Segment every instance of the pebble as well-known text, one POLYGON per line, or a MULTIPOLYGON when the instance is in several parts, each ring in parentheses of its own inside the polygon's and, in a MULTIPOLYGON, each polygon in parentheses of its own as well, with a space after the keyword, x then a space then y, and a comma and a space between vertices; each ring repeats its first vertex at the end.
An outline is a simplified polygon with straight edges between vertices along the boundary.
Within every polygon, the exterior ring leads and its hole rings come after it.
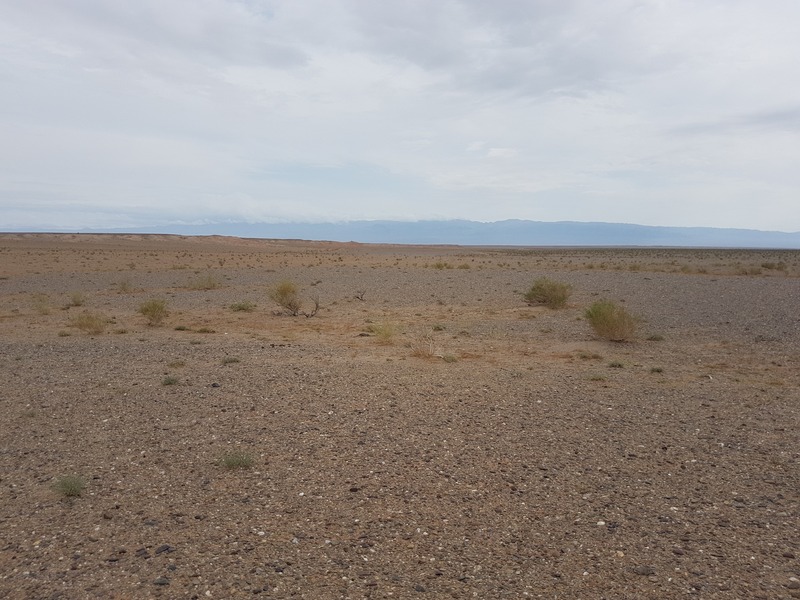
POLYGON ((175 551, 175 548, 171 546, 168 544, 164 544, 160 546, 155 550, 155 554, 158 555, 164 553, 170 553, 175 551))
POLYGON ((169 585, 169 580, 165 577, 159 577, 153 581, 153 584, 156 585, 161 586, 165 586, 169 585))
POLYGON ((645 565, 641 565, 633 568, 633 572, 637 574, 637 575, 646 576, 655 574, 655 570, 653 567, 645 565))

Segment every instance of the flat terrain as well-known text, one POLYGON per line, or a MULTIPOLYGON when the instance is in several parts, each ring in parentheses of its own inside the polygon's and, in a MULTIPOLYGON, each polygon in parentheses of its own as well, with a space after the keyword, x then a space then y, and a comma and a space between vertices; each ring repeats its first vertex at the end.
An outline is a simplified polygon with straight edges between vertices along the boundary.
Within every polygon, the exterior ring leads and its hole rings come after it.
POLYGON ((0 598, 563 598, 568 599, 799 598, 800 581, 800 251, 412 247, 166 236, 4 234, 0 244, 0 598), (601 297, 617 302, 641 319, 636 340, 619 344, 598 338, 584 318, 585 309, 601 297), (521 295, 541 275, 573 286, 566 309, 526 305, 521 295), (295 282, 310 314, 318 297, 320 310, 311 317, 283 315, 269 294, 284 279, 295 282), (150 299, 165 300, 168 316, 154 326, 137 309, 150 299), (77 476, 86 484, 80 496, 66 496, 64 476, 77 476), (251 461, 249 468, 226 464, 237 458, 251 461))

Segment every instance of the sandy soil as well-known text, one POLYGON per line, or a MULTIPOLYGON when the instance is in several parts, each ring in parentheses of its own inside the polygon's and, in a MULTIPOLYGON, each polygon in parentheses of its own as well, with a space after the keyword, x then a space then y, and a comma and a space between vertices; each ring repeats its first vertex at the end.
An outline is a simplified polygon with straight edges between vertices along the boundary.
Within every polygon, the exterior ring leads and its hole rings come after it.
POLYGON ((0 598, 614 598, 799 598, 800 578, 800 252, 784 251, 410 247, 185 237, 0 234, 0 598), (616 344, 597 338, 582 314, 598 298, 614 299, 642 319, 636 341, 616 344), (525 304, 520 295, 541 274, 573 285, 568 307, 558 311, 525 304), (298 283, 308 311, 316 295, 322 308, 311 318, 280 315, 268 292, 285 278, 298 283), (152 298, 166 300, 169 314, 161 326, 151 326, 137 308, 152 298), (74 474, 87 484, 80 497, 64 497, 56 482, 74 474), (249 468, 226 468, 221 462, 235 450, 253 461, 249 468), (88 333, 77 326, 81 315, 100 317, 104 332, 88 333), (249 313, 230 308, 248 301, 256 306, 249 313))

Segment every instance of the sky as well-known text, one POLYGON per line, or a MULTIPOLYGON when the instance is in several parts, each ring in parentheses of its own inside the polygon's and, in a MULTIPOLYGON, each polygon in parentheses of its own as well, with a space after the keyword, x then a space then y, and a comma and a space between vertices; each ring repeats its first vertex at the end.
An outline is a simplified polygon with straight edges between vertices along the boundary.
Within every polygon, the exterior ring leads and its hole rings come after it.
POLYGON ((800 3, 795 0, 386 0, 0 0, 0 230, 67 230, 140 227, 179 223, 450 219, 623 222, 648 225, 725 227, 800 232, 800 3))

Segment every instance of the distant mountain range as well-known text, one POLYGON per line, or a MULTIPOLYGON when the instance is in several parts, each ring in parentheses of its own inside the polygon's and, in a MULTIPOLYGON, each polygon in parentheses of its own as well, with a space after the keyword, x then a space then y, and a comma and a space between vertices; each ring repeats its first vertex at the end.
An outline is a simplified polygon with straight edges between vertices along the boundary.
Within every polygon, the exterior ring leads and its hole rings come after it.
MULTIPOLYGON (((594 222, 544 222, 521 220, 507 220, 487 223, 463 220, 439 221, 355 221, 332 223, 248 223, 235 222, 193 225, 173 225, 154 227, 124 229, 125 233, 149 233, 191 235, 222 235, 252 238, 317 240, 370 243, 472 245, 497 246, 638 246, 760 248, 800 249, 800 232, 790 233, 758 230, 693 227, 666 227, 594 222)), ((124 230, 107 230, 103 232, 120 233, 124 230)))

